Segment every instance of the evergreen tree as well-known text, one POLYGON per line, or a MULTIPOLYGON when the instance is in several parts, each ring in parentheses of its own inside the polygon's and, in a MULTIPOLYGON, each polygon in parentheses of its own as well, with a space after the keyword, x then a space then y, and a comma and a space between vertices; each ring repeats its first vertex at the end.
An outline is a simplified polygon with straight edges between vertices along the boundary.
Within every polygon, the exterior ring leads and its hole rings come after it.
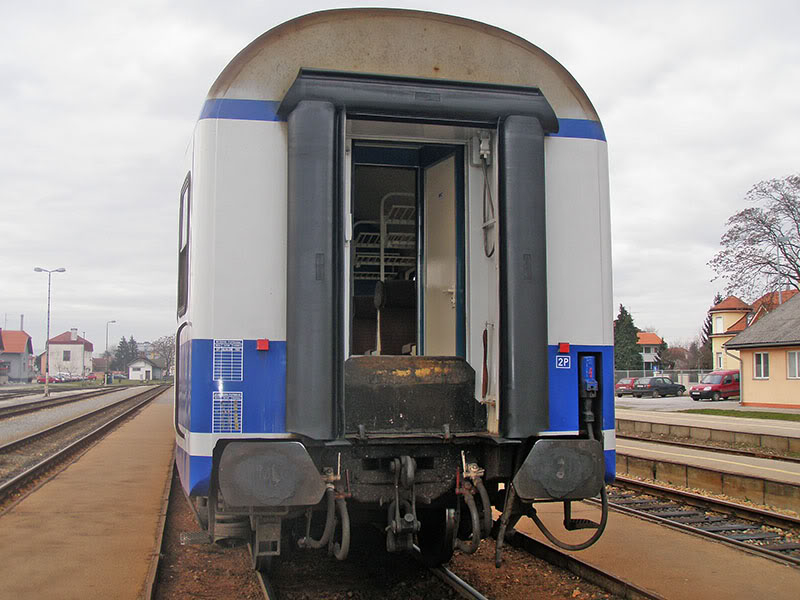
POLYGON ((675 361, 669 356, 669 348, 666 341, 662 340, 661 344, 658 346, 655 359, 656 363, 661 370, 674 369, 675 361))
MULTIPOLYGON (((713 332, 713 323, 711 313, 708 313, 703 325, 700 335, 699 360, 697 368, 704 369, 709 369, 713 368, 713 361, 711 336, 713 332)), ((712 306, 719 304, 723 299, 718 291, 715 295, 712 306)))
POLYGON ((132 334, 129 339, 122 337, 115 351, 114 357, 111 363, 112 369, 116 371, 125 371, 129 363, 138 358, 138 346, 132 334))
POLYGON ((615 323, 614 335, 615 369, 623 370, 642 369, 642 358, 637 343, 638 339, 637 334, 638 330, 634 324, 632 316, 621 303, 619 313, 615 323))
POLYGON ((133 336, 131 334, 128 344, 128 351, 129 361, 132 361, 139 357, 138 345, 133 336))
POLYGON ((121 370, 125 367, 126 358, 128 354, 128 340, 123 336, 120 340, 114 354, 114 356, 111 362, 111 368, 115 371, 121 370))

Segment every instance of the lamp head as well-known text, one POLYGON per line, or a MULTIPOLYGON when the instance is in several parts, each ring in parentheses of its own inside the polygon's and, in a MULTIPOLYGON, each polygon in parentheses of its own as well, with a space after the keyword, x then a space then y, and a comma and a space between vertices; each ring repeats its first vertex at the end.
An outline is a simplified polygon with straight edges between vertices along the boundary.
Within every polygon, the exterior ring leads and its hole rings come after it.
POLYGON ((39 267, 35 267, 34 270, 34 272, 44 272, 44 269, 43 269, 39 267))
POLYGON ((54 270, 54 272, 65 272, 66 270, 66 269, 62 267, 54 270))

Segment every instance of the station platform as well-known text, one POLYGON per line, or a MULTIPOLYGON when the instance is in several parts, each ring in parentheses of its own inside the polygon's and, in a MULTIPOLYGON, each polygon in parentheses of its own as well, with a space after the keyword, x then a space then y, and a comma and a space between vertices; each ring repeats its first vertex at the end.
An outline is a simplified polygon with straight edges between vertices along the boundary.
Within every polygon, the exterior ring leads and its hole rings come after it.
POLYGON ((662 444, 656 441, 625 438, 625 434, 659 434, 669 438, 683 439, 701 444, 710 440, 744 444, 790 452, 800 452, 800 422, 777 421, 696 414, 624 410, 617 413, 617 473, 634 476, 689 488, 696 488, 763 505, 787 509, 800 513, 800 463, 767 458, 758 458, 728 453, 662 444))
MULTIPOLYGON (((733 598, 769 598, 773 600, 796 600, 800 581, 800 570, 775 561, 738 550, 732 547, 611 510, 606 530, 600 540, 588 549, 569 554, 601 570, 638 585, 668 600, 702 599, 707 600, 729 600, 733 598)), ((587 530, 567 532, 562 527, 563 514, 561 504, 536 504, 540 517, 557 538, 574 545, 585 540, 593 533, 587 530)), ((585 503, 573 503, 573 517, 599 520, 599 506, 585 503)), ((517 525, 517 529, 551 546, 532 521, 524 517, 517 525)))
MULTIPOLYGON (((690 413, 623 409, 616 411, 616 430, 619 435, 642 433, 653 433, 678 438, 687 438, 695 442, 714 441, 745 444, 756 447, 763 447, 788 452, 800 452, 800 421, 788 421, 719 416, 690 413)), ((703 405, 695 408, 715 408, 703 405)), ((800 412, 800 411, 779 411, 783 412, 800 412)), ((750 410, 748 406, 741 410, 750 410)), ((775 412, 767 410, 762 412, 775 412)))
POLYGON ((157 543, 173 461, 174 433, 172 426, 172 391, 167 390, 134 417, 92 447, 77 460, 1 516, 0 523, 5 543, 0 546, 0 562, 3 566, 3 576, 0 580, 0 598, 119 599, 142 597, 151 566, 159 551, 157 543))

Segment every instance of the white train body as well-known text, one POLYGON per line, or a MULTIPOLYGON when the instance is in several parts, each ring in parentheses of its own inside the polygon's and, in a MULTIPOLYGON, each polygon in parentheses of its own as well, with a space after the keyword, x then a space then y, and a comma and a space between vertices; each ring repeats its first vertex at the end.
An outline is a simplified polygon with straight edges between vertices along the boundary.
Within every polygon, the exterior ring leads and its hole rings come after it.
MULTIPOLYGON (((385 424, 392 416, 364 417, 364 406, 349 405, 344 361, 357 354, 390 355, 392 321, 388 304, 372 313, 369 307, 382 261, 388 298, 399 288, 413 289, 415 296, 399 303, 396 315, 414 314, 414 332, 406 334, 403 361, 443 355, 463 358, 475 373, 468 426, 445 427, 443 436, 419 425, 420 420, 399 413, 396 441, 454 445, 488 463, 510 461, 512 454, 541 441, 601 440, 605 481, 614 478, 613 341, 607 144, 601 123, 585 93, 566 70, 547 54, 516 36, 479 22, 414 11, 366 9, 321 12, 287 22, 258 38, 227 66, 210 90, 188 150, 181 214, 176 440, 180 475, 186 493, 202 498, 242 483, 219 481, 226 444, 280 441, 306 449, 318 472, 344 460, 357 480, 358 449, 393 439, 385 424), (526 152, 542 147, 541 172, 534 184, 544 204, 539 213, 527 213, 526 152), (414 206, 414 227, 393 226, 387 212, 382 226, 376 198, 392 194, 386 206, 414 206), (600 383, 593 404, 597 419, 585 421, 579 367, 588 355, 589 379, 600 383), (318 148, 315 123, 323 123, 333 148, 318 148), (510 448, 490 457, 482 449, 489 438, 493 446, 510 448), (365 242, 383 237, 385 258, 365 242), (332 240, 320 250, 311 246, 327 231, 332 240), (392 230, 409 246, 389 247, 392 230), (330 198, 313 200, 316 185, 330 198), (437 201, 452 196, 440 215, 437 201), (543 140, 535 141, 536 122, 541 125, 543 140)), ((295 457, 283 463, 245 450, 247 477, 273 468, 308 469, 307 460, 295 457)), ((290 500, 249 501, 251 506, 299 507, 319 501, 325 484, 300 493, 301 481, 290 500)), ((240 507, 249 493, 237 487, 238 501, 219 497, 214 502, 240 507)), ((496 481, 509 481, 516 473, 494 469, 496 481)), ((357 497, 358 493, 339 482, 336 490, 357 497)), ((361 501, 385 499, 379 491, 361 501)))

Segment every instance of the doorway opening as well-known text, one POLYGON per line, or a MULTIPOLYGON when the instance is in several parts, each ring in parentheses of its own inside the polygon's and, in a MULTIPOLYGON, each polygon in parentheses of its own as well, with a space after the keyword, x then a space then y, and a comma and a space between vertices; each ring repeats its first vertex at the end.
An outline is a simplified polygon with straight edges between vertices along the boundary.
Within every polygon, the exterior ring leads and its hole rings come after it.
POLYGON ((453 356, 465 357, 464 164, 463 146, 419 143, 397 143, 353 140, 352 148, 351 198, 352 238, 350 260, 351 291, 350 354, 453 356))

